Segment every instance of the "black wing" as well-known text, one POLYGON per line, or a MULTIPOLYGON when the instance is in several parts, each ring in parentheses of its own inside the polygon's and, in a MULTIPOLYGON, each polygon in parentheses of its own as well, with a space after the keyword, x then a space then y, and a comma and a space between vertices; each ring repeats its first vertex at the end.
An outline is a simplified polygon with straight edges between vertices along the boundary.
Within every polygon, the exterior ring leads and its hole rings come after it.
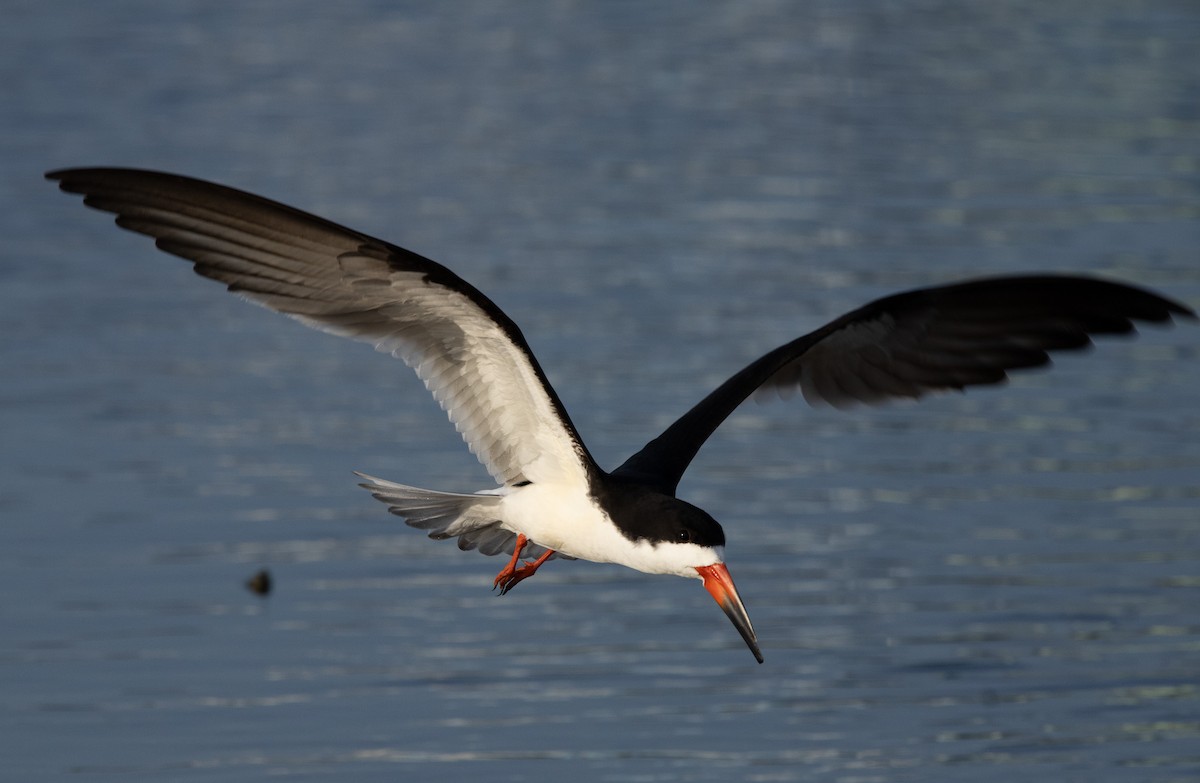
POLYGON ((730 378, 615 471, 673 494, 686 468, 713 431, 752 393, 776 393, 786 397, 799 388, 809 403, 847 407, 859 404, 877 404, 899 398, 918 398, 930 393, 1005 381, 1008 371, 1048 364, 1048 351, 1078 349, 1091 344, 1091 336, 1134 332, 1134 321, 1169 322, 1173 316, 1195 318, 1193 310, 1145 290, 1123 284, 1085 277, 1041 275, 988 278, 907 292, 879 299, 764 355, 730 378))

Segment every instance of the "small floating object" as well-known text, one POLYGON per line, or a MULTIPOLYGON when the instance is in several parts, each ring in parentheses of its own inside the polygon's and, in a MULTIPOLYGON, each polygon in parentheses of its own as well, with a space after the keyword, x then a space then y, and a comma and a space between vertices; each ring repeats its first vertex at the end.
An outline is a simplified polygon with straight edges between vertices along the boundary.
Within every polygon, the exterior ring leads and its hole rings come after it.
POLYGON ((257 595, 266 596, 271 592, 273 585, 271 574, 267 569, 261 569, 245 582, 246 588, 257 595))

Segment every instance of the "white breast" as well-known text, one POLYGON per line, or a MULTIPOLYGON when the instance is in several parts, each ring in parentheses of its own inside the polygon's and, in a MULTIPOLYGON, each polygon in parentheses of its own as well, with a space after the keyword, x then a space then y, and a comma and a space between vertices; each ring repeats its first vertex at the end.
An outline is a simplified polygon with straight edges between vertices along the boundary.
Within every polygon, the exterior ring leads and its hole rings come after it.
POLYGON ((667 574, 698 578, 695 568, 721 561, 722 553, 719 548, 707 548, 692 544, 660 543, 656 545, 644 539, 631 541, 581 487, 550 483, 541 485, 535 483, 511 491, 501 501, 502 527, 522 534, 538 545, 571 557, 595 562, 619 564, 644 573, 667 574))

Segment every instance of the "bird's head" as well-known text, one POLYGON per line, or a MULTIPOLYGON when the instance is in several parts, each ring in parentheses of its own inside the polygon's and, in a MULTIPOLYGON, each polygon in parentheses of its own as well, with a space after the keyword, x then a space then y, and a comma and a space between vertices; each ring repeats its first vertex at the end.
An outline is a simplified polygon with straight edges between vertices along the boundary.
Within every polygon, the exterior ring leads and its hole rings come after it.
POLYGON ((637 504, 639 551, 638 562, 625 563, 636 569, 651 573, 667 573, 702 580, 705 588, 726 614, 737 629, 760 664, 763 659, 752 624, 724 561, 725 536, 721 525, 706 512, 677 498, 656 494, 652 496, 642 496, 637 504))

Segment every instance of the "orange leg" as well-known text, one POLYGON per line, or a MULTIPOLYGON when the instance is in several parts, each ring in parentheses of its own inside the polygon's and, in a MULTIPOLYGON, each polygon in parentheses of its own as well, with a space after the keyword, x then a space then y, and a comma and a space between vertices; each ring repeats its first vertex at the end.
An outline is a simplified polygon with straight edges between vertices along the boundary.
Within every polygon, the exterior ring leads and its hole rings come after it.
POLYGON ((524 535, 518 534, 512 557, 510 561, 494 579, 494 588, 499 587, 501 596, 505 594, 521 581, 531 576, 554 554, 554 550, 547 550, 538 558, 534 561, 526 561, 519 569, 517 565, 522 551, 529 542, 524 535))
POLYGON ((511 559, 496 577, 494 581, 494 588, 499 586, 513 575, 517 569, 517 564, 519 561, 520 555, 529 540, 522 534, 518 534, 511 559))

